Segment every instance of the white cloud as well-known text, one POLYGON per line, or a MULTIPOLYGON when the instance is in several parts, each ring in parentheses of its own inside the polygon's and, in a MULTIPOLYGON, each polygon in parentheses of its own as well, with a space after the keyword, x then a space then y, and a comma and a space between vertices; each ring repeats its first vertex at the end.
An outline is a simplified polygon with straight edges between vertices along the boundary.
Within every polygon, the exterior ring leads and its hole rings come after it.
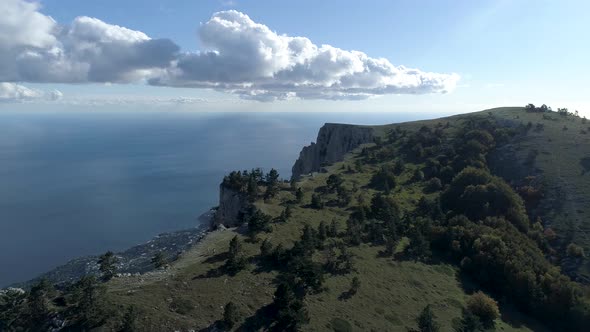
POLYGON ((84 16, 75 18, 71 24, 60 26, 51 18, 40 13, 38 4, 20 0, 4 0, 0 14, 0 82, 46 82, 69 83, 104 82, 140 82, 157 75, 177 57, 178 46, 168 39, 152 39, 142 32, 106 23, 98 19, 84 16))
POLYGON ((2 6, 0 6, 0 45, 9 46, 49 47, 55 43, 56 39, 54 35, 56 23, 53 19, 38 12, 39 4, 35 2, 30 2, 19 0, 2 0, 2 6))
POLYGON ((0 16, 0 82, 82 83, 93 82, 133 83, 144 82, 154 85, 181 87, 208 88, 235 94, 245 99, 268 101, 297 98, 308 99, 363 99, 379 95, 441 93, 452 91, 459 79, 458 75, 427 72, 394 65, 384 58, 373 58, 362 52, 344 50, 328 45, 316 45, 307 38, 280 35, 264 25, 253 21, 246 15, 234 10, 218 12, 199 27, 199 35, 205 49, 196 53, 180 53, 177 45, 169 39, 152 39, 142 32, 106 23, 98 19, 84 16, 78 17, 69 25, 59 25, 52 18, 42 14, 37 3, 20 0, 3 0, 0 16))
POLYGON ((393 65, 385 58, 372 58, 362 52, 344 50, 328 45, 315 45, 306 37, 292 37, 275 33, 266 26, 255 22, 243 13, 231 10, 215 13, 210 20, 200 26, 199 35, 206 49, 200 52, 181 55, 175 65, 167 70, 167 74, 150 80, 150 84, 189 87, 211 88, 237 94, 244 98, 265 101, 298 97, 308 99, 364 99, 375 95, 402 94, 446 93, 454 89, 459 78, 457 74, 443 74, 427 72, 393 65))
POLYGON ((28 88, 24 86, 18 84, 12 83, 0 83, 0 102, 19 102, 39 100, 44 100, 53 101, 61 99, 63 95, 60 91, 56 90, 50 91, 49 92, 28 88))

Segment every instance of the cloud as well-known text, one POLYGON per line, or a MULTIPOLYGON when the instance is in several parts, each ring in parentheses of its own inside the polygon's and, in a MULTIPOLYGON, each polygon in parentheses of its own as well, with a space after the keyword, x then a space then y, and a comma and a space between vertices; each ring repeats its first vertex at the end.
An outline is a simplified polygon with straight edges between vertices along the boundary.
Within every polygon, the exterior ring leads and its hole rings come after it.
POLYGON ((38 12, 39 4, 20 0, 5 0, 0 11, 0 82, 47 82, 70 83, 105 82, 128 83, 145 81, 171 65, 171 61, 176 59, 179 47, 168 39, 152 39, 142 32, 106 23, 98 19, 84 16, 75 18, 70 25, 58 25, 53 19, 38 12))
POLYGON ((451 92, 460 78, 457 74, 445 74, 429 72, 394 65, 384 58, 373 58, 360 51, 348 51, 328 45, 315 45, 309 38, 280 35, 266 26, 255 22, 243 13, 233 10, 218 12, 199 27, 199 35, 204 49, 195 53, 182 53, 177 45, 169 39, 153 39, 142 32, 107 23, 95 18, 83 16, 75 18, 71 24, 61 25, 40 12, 38 3, 21 0, 4 0, 0 14, 0 82, 81 83, 96 82, 111 83, 146 83, 159 86, 206 88, 238 95, 244 99, 267 101, 301 98, 306 99, 353 100, 388 94, 418 94, 451 92))
POLYGON ((315 45, 306 37, 292 37, 275 33, 266 26, 255 22, 246 15, 237 11, 231 10, 216 13, 206 22, 200 26, 199 36, 206 49, 198 53, 182 54, 174 66, 168 69, 165 75, 151 79, 150 84, 159 85, 204 88, 211 88, 236 94, 243 98, 265 101, 294 98, 317 99, 364 99, 375 95, 398 94, 446 93, 454 89, 459 78, 457 74, 443 74, 427 72, 393 65, 385 58, 372 58, 362 52, 344 50, 328 45, 315 45))
POLYGON ((44 91, 33 89, 28 88, 24 86, 13 83, 0 83, 0 102, 22 102, 27 101, 42 100, 53 101, 61 99, 63 95, 60 91, 56 90, 50 91, 44 91))

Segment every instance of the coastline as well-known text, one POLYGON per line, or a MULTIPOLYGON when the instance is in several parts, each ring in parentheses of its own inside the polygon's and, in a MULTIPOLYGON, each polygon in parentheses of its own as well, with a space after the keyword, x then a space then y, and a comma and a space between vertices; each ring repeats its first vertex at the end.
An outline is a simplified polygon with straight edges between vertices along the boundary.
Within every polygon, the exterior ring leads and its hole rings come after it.
MULTIPOLYGON (((156 252, 162 252, 170 263, 174 261, 185 252, 200 242, 210 231, 210 222, 214 214, 214 207, 197 217, 198 225, 193 228, 158 234, 146 242, 131 247, 125 250, 114 253, 118 260, 117 269, 117 276, 122 277, 134 275, 140 275, 155 270, 151 261, 156 252)), ((62 265, 58 266, 29 280, 8 285, 1 289, 14 288, 29 288, 36 282, 44 278, 59 287, 74 282, 84 275, 99 275, 98 254, 75 258, 62 265)))

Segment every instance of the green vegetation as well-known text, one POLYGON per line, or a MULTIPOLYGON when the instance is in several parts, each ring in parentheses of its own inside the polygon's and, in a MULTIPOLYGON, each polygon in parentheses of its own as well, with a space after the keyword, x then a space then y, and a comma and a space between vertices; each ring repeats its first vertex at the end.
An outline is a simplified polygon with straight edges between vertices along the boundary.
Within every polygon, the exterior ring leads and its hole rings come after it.
MULTIPOLYGON (((565 223, 568 206, 547 210, 547 199, 556 187, 547 177, 558 169, 550 163, 543 147, 580 134, 581 119, 568 111, 550 112, 548 107, 527 106, 458 116, 445 119, 374 127, 379 139, 348 154, 343 161, 326 167, 327 172, 303 177, 299 182, 281 183, 275 170, 265 175, 261 170, 231 172, 222 184, 248 197, 249 208, 243 220, 249 226, 215 231, 165 269, 139 277, 113 278, 102 284, 89 277, 61 291, 31 291, 24 295, 10 293, 0 296, 0 329, 18 325, 30 320, 30 308, 34 307, 40 323, 54 314, 63 315, 73 327, 134 330, 178 330, 220 328, 229 330, 380 331, 481 331, 492 329, 507 331, 547 330, 580 331, 590 325, 589 289, 583 284, 572 281, 557 265, 563 260, 585 263, 589 240, 573 232, 582 222, 565 223), (511 172, 504 168, 510 156, 511 172)), ((558 179, 585 190, 581 157, 566 166, 577 170, 575 177, 562 163, 558 179)), ((111 258, 104 257, 104 273, 112 270, 111 258)), ((586 213, 585 202, 580 202, 578 216, 586 213)), ((576 137, 582 143, 589 139, 576 137)))
POLYGON ((118 261, 113 252, 109 251, 104 254, 100 256, 98 262, 100 271, 102 275, 103 280, 107 281, 113 278, 116 272, 116 265, 118 261))

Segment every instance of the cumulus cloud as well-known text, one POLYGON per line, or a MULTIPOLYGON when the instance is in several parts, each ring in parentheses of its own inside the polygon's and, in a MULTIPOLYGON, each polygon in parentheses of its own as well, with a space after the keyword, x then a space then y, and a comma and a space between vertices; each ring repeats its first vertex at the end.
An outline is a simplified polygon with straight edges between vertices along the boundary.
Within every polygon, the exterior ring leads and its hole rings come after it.
POLYGON ((206 49, 198 53, 182 54, 174 66, 168 69, 165 75, 151 79, 150 84, 188 87, 211 88, 238 94, 243 98, 265 101, 294 98, 317 99, 364 99, 375 95, 402 94, 446 93, 454 89, 459 78, 458 74, 444 74, 427 72, 394 65, 384 58, 372 58, 362 52, 344 50, 328 45, 315 45, 308 38, 279 35, 266 26, 255 22, 246 15, 237 11, 232 10, 215 13, 210 20, 200 26, 199 36, 206 49))
POLYGON ((178 46, 169 39, 153 39, 142 32, 107 23, 98 19, 84 16, 75 18, 70 24, 62 25, 40 12, 38 3, 21 0, 3 0, 0 16, 0 82, 84 83, 89 82, 135 83, 140 82, 164 86, 206 88, 235 94, 244 99, 267 101, 297 98, 310 99, 365 99, 375 95, 442 93, 452 91, 459 79, 459 75, 427 72, 394 65, 384 58, 373 58, 362 52, 344 50, 328 45, 315 45, 309 38, 280 35, 244 14, 234 10, 218 12, 199 27, 199 37, 205 49, 195 53, 181 53, 178 46))
POLYGON ((21 85, 13 83, 0 83, 0 102, 20 102, 38 100, 44 100, 53 101, 61 99, 63 95, 60 91, 56 90, 50 91, 44 91, 33 89, 31 89, 21 85))
POLYGON ((111 82, 123 83, 143 81, 155 76, 168 67, 177 56, 179 47, 168 39, 152 39, 142 32, 106 23, 98 19, 84 16, 75 18, 70 25, 59 25, 51 18, 40 13, 38 4, 21 0, 4 0, 0 13, 0 82, 51 82, 66 83, 111 82))

